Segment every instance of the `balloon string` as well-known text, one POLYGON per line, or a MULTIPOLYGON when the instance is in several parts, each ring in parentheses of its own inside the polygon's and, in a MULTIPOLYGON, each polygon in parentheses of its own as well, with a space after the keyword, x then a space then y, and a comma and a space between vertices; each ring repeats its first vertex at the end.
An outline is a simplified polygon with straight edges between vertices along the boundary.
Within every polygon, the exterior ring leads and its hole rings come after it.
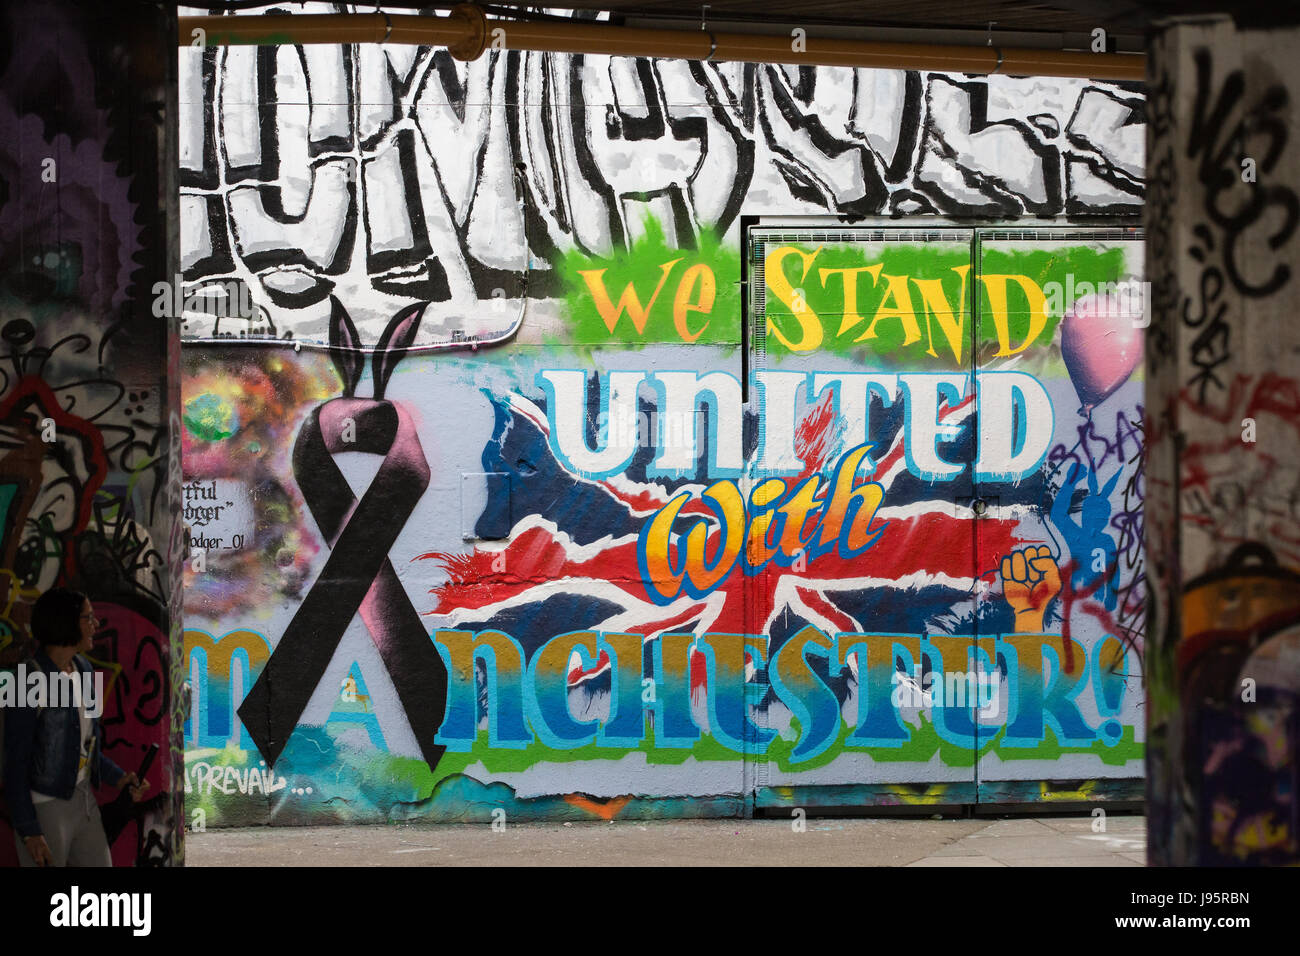
MULTIPOLYGON (((1049 486, 1056 481, 1062 466, 1067 463, 1076 464, 1074 453, 1082 447, 1091 468, 1095 474, 1095 462, 1092 457, 1090 448, 1083 440, 1092 424, 1093 406, 1085 404, 1077 411, 1085 417, 1085 422, 1078 430, 1078 438, 1075 443, 1058 462, 1049 474, 1049 486)), ((1057 535, 1050 520, 1043 523, 1056 549, 1058 561, 1067 554, 1064 543, 1057 535)), ((1057 490, 1058 495, 1065 489, 1063 480, 1057 490)))

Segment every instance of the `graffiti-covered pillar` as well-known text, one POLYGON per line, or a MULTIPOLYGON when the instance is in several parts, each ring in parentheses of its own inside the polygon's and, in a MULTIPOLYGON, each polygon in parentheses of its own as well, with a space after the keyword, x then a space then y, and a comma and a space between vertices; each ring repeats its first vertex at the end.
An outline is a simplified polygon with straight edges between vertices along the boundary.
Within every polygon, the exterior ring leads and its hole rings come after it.
POLYGON ((1297 769, 1300 746, 1300 328, 1295 308, 1300 278, 1300 26, 1244 30, 1226 18, 1170 21, 1155 33, 1149 51, 1148 128, 1147 275, 1153 286, 1152 324, 1147 337, 1147 540, 1150 588, 1148 687, 1149 860, 1164 865, 1280 864, 1300 862, 1297 769))
MULTIPOLYGON (((179 415, 179 334, 171 278, 178 273, 176 11, 157 4, 88 5, 54 1, 0 6, 0 682, 16 687, 12 677, 32 659, 31 610, 41 593, 59 585, 86 593, 97 619, 92 648, 83 655, 93 664, 95 695, 84 703, 99 714, 103 757, 149 784, 140 800, 118 791, 104 764, 97 793, 115 865, 167 865, 182 861, 183 671, 179 588, 183 556, 179 415)), ((0 866, 17 863, 14 828, 31 828, 33 786, 14 785, 15 761, 7 759, 0 772, 7 785, 0 806, 0 866)), ((21 727, 12 708, 36 704, 0 693, 0 721, 21 727)))

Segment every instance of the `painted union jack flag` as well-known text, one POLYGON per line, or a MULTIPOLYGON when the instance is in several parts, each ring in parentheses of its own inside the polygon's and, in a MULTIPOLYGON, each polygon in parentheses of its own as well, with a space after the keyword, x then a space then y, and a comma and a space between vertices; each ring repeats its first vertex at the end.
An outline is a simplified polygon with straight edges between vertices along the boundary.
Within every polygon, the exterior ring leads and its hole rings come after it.
MULTIPOLYGON (((1011 610, 991 593, 1000 559, 1025 542, 1042 540, 1040 514, 1050 498, 1044 473, 993 489, 985 518, 976 523, 970 478, 931 484, 909 472, 904 455, 904 409, 874 396, 870 416, 874 446, 859 475, 881 485, 884 499, 872 523, 881 532, 871 547, 847 559, 834 550, 784 567, 773 561, 754 574, 743 557, 717 586, 699 598, 682 594, 665 606, 651 595, 638 562, 638 543, 649 521, 677 495, 691 493, 674 526, 673 545, 699 520, 715 531, 719 518, 699 497, 710 482, 708 448, 701 448, 695 474, 675 479, 647 477, 655 448, 643 446, 622 473, 597 481, 569 471, 555 454, 543 402, 516 393, 492 396, 496 427, 481 456, 484 472, 508 475, 508 493, 490 498, 478 527, 510 527, 509 538, 460 555, 433 551, 419 557, 441 563, 448 580, 431 590, 436 603, 427 613, 439 626, 473 631, 498 630, 514 637, 529 656, 554 635, 580 630, 641 634, 649 642, 668 632, 766 634, 769 656, 798 630, 810 624, 829 634, 840 632, 974 634, 1011 632, 1011 610)), ((844 449, 843 430, 829 392, 806 408, 795 426, 795 449, 806 467, 793 483, 818 473, 828 478, 844 449)), ((940 404, 939 424, 952 427, 936 449, 946 461, 973 461, 977 407, 970 397, 957 404, 940 404)), ((610 688, 610 662, 603 652, 593 667, 584 668, 575 652, 569 676, 573 713, 597 717, 610 688)), ((693 650, 690 671, 693 700, 702 697, 707 678, 704 655, 693 650)), ((856 660, 850 656, 848 673, 821 675, 843 700, 856 678, 856 660)), ((747 462, 756 460, 758 416, 745 412, 744 447, 747 462)), ((598 398, 588 397, 588 422, 598 420, 598 398)))

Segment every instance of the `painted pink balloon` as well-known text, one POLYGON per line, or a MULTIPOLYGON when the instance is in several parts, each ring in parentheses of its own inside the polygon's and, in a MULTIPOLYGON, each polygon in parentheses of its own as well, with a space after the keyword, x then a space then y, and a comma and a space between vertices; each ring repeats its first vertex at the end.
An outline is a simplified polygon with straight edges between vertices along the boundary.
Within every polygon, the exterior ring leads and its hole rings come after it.
POLYGON ((1064 362, 1085 410, 1090 411, 1113 393, 1125 382, 1142 359, 1143 349, 1141 318, 1122 297, 1107 295, 1088 295, 1076 300, 1062 320, 1061 346, 1064 362))

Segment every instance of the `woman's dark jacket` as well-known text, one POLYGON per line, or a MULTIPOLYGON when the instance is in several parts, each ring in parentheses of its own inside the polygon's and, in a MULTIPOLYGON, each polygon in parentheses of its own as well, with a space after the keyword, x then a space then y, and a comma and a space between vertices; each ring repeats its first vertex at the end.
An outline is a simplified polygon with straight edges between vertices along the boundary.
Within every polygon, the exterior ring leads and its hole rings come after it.
MULTIPOLYGON (((6 709, 4 725, 4 788, 14 830, 23 838, 42 835, 32 799, 32 790, 64 800, 70 799, 75 791, 81 747, 79 707, 73 704, 65 707, 15 707, 6 709)), ((96 717, 91 720, 94 742, 90 760, 92 786, 99 786, 102 779, 116 786, 125 772, 103 753, 100 720, 96 717)), ((27 673, 43 669, 48 676, 60 673, 53 661, 39 650, 26 664, 27 673)), ((73 657, 79 681, 94 668, 80 655, 73 657)), ((17 688, 21 695, 26 689, 17 688)))

